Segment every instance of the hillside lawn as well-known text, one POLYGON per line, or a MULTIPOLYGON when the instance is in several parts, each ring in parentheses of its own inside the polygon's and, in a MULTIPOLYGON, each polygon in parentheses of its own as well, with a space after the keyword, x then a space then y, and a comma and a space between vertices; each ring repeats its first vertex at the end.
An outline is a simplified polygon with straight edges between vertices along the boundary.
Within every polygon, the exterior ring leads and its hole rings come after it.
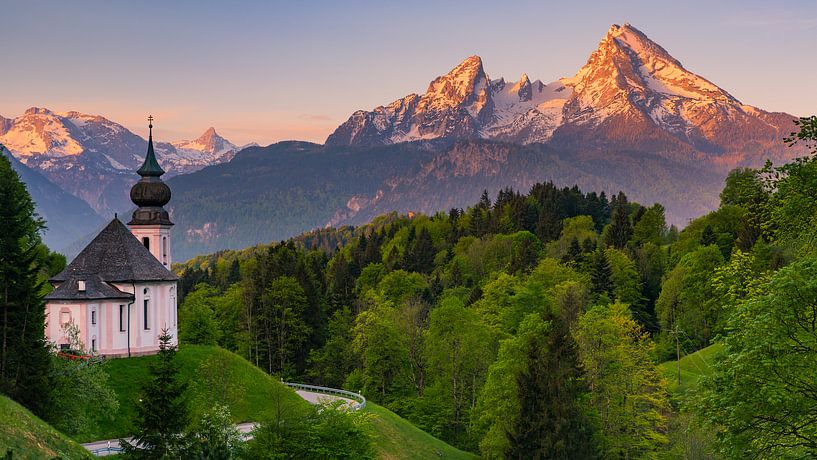
MULTIPOLYGON (((219 347, 181 344, 177 356, 182 380, 188 383, 187 398, 194 418, 211 408, 217 403, 228 406, 235 422, 255 422, 272 419, 277 412, 306 410, 308 403, 287 387, 240 356, 219 347)), ((99 416, 87 430, 75 436, 81 443, 130 436, 133 432, 131 422, 135 415, 135 407, 142 385, 148 377, 149 365, 157 356, 124 359, 112 359, 105 362, 105 369, 110 377, 109 381, 118 398, 120 406, 112 420, 99 416)))
POLYGON ((682 395, 692 388, 696 387, 700 377, 710 375, 713 371, 712 366, 715 360, 716 355, 723 350, 723 346, 719 344, 714 344, 710 346, 697 351, 693 353, 682 357, 680 361, 681 377, 681 382, 679 386, 678 381, 678 369, 676 360, 664 362, 658 366, 659 372, 667 379, 668 385, 668 390, 672 396, 677 396, 682 395))
POLYGON ((38 418, 19 404, 4 396, 0 395, 0 458, 4 458, 10 450, 14 459, 38 459, 59 457, 66 460, 94 458, 83 447, 38 418))
MULTIPOLYGON (((290 389, 242 357, 219 347, 182 344, 177 355, 182 380, 188 382, 189 388, 187 396, 194 417, 212 407, 215 402, 229 406, 235 423, 248 422, 258 422, 275 418, 274 414, 305 410, 309 404, 290 389)), ((373 414, 374 442, 377 455, 384 459, 472 459, 477 457, 459 450, 423 431, 387 409, 372 403, 367 403, 366 411, 373 414)), ((105 362, 111 385, 117 395, 120 406, 112 421, 100 416, 89 429, 74 437, 81 442, 88 442, 132 435, 131 421, 135 414, 135 405, 141 387, 148 375, 148 367, 156 356, 125 359, 112 359, 105 362)))
POLYGON ((374 415, 372 422, 375 433, 375 448, 379 458, 388 460, 407 459, 477 459, 477 456, 460 450, 436 438, 385 408, 367 401, 366 411, 374 415))

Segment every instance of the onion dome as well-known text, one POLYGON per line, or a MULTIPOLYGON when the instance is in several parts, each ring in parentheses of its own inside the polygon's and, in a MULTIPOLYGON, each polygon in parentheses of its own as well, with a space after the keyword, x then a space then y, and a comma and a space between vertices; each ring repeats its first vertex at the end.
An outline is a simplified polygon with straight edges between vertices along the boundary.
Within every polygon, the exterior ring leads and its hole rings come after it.
POLYGON ((130 196, 132 202, 139 207, 133 214, 133 218, 129 225, 151 225, 155 224, 166 225, 171 225, 167 211, 162 208, 171 200, 171 190, 160 178, 165 172, 158 163, 155 154, 152 139, 152 116, 150 116, 148 147, 145 161, 137 171, 141 178, 131 189, 130 196))

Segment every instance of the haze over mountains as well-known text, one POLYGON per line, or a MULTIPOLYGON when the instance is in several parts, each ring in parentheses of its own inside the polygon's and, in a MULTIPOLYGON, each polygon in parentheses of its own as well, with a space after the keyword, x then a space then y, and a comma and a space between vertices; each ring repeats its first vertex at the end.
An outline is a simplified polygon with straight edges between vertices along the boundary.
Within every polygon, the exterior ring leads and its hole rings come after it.
MULTIPOLYGON (((785 146, 783 139, 794 130, 793 115, 765 111, 743 103, 718 86, 692 72, 635 27, 612 25, 584 66, 574 76, 545 83, 523 75, 515 82, 489 78, 479 56, 472 56, 431 82, 424 95, 412 94, 369 111, 357 110, 328 137, 325 145, 294 141, 241 150, 210 130, 194 141, 155 144, 159 160, 168 173, 174 197, 169 206, 176 224, 174 246, 179 261, 202 252, 282 239, 325 225, 360 224, 383 212, 435 212, 474 203, 485 188, 494 196, 499 188, 512 187, 525 191, 534 183, 551 180, 560 185, 614 193, 621 190, 643 204, 664 203, 670 223, 681 224, 716 207, 725 172, 736 166, 759 166, 768 158, 778 163, 805 153, 785 146)), ((133 171, 143 159, 146 141, 108 119, 70 112, 57 114, 44 109, 31 109, 15 120, 0 118, 0 140, 28 167, 38 171, 66 191, 86 201, 97 212, 110 214, 130 208, 127 191, 136 178, 133 171)))

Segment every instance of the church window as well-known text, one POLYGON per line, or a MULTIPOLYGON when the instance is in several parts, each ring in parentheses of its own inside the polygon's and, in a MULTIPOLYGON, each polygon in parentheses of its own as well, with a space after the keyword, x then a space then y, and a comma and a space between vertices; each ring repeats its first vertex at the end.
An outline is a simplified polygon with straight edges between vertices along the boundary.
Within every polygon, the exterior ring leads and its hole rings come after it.
POLYGON ((145 247, 145 248, 150 249, 150 238, 148 237, 143 237, 142 240, 142 242, 145 247))
POLYGON ((92 339, 91 344, 91 351, 94 352, 96 351, 96 339, 92 339))
POLYGON ((64 311, 60 313, 60 324, 64 326, 70 323, 71 321, 71 316, 70 312, 64 311))
POLYGON ((163 237, 162 242, 163 265, 167 265, 167 237, 163 237))
POLYGON ((125 310, 126 306, 121 304, 119 306, 119 328, 120 332, 124 332, 125 330, 125 310))
POLYGON ((144 330, 150 330, 149 306, 150 298, 150 294, 147 288, 142 292, 144 293, 143 310, 144 326, 144 330))
POLYGON ((92 325, 96 325, 97 324, 96 317, 96 312, 97 311, 93 310, 91 312, 91 323, 92 325))

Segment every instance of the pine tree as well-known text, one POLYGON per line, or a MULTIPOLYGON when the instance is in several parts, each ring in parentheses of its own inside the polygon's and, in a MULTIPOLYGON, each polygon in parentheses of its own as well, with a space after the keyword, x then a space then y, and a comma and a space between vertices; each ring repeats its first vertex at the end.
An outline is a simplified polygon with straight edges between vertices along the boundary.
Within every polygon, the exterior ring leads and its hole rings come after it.
POLYGON ((150 367, 150 379, 142 386, 141 396, 136 406, 135 430, 134 439, 135 447, 124 441, 120 442, 127 458, 150 459, 171 458, 180 458, 182 454, 184 432, 189 422, 189 412, 184 395, 187 385, 179 380, 179 367, 175 360, 176 348, 170 344, 171 336, 164 329, 160 338, 160 350, 156 360, 150 367))
POLYGON ((580 245, 578 240, 575 236, 571 241, 566 253, 562 258, 562 262, 566 264, 570 265, 574 267, 578 267, 582 264, 584 259, 580 245))
POLYGON ((415 271, 422 273, 430 273, 434 267, 434 260, 436 253, 433 245, 433 241, 430 233, 427 228, 423 228, 420 232, 415 242, 412 252, 413 261, 411 261, 415 271))
POLYGON ((716 236, 713 229, 710 225, 707 225, 702 232, 701 239, 701 245, 706 246, 711 245, 716 243, 716 236))
POLYGON ((39 232, 45 225, 36 216, 32 199, 0 146, 0 304, 2 308, 0 315, 0 390, 25 406, 41 417, 46 415, 49 405, 50 393, 49 377, 50 361, 48 346, 44 335, 45 325, 45 309, 41 293, 42 285, 38 278, 43 263, 38 248, 41 244, 39 232))
POLYGON ((564 321, 557 317, 552 317, 550 331, 547 337, 538 337, 527 345, 527 369, 517 379, 521 411, 517 419, 512 433, 508 433, 510 445, 505 457, 511 459, 587 459, 596 457, 593 447, 591 426, 580 405, 580 397, 587 391, 582 382, 582 373, 578 358, 577 348, 564 321))
POLYGON ((613 203, 613 209, 611 218, 611 222, 607 229, 606 240, 606 245, 614 247, 618 249, 622 249, 626 246, 633 234, 633 228, 629 214, 629 207, 626 196, 621 191, 613 203))
POLYGON ((611 300, 614 294, 613 290, 612 275, 612 268, 604 250, 599 249, 594 253, 591 266, 591 274, 592 292, 597 295, 607 294, 611 300))

